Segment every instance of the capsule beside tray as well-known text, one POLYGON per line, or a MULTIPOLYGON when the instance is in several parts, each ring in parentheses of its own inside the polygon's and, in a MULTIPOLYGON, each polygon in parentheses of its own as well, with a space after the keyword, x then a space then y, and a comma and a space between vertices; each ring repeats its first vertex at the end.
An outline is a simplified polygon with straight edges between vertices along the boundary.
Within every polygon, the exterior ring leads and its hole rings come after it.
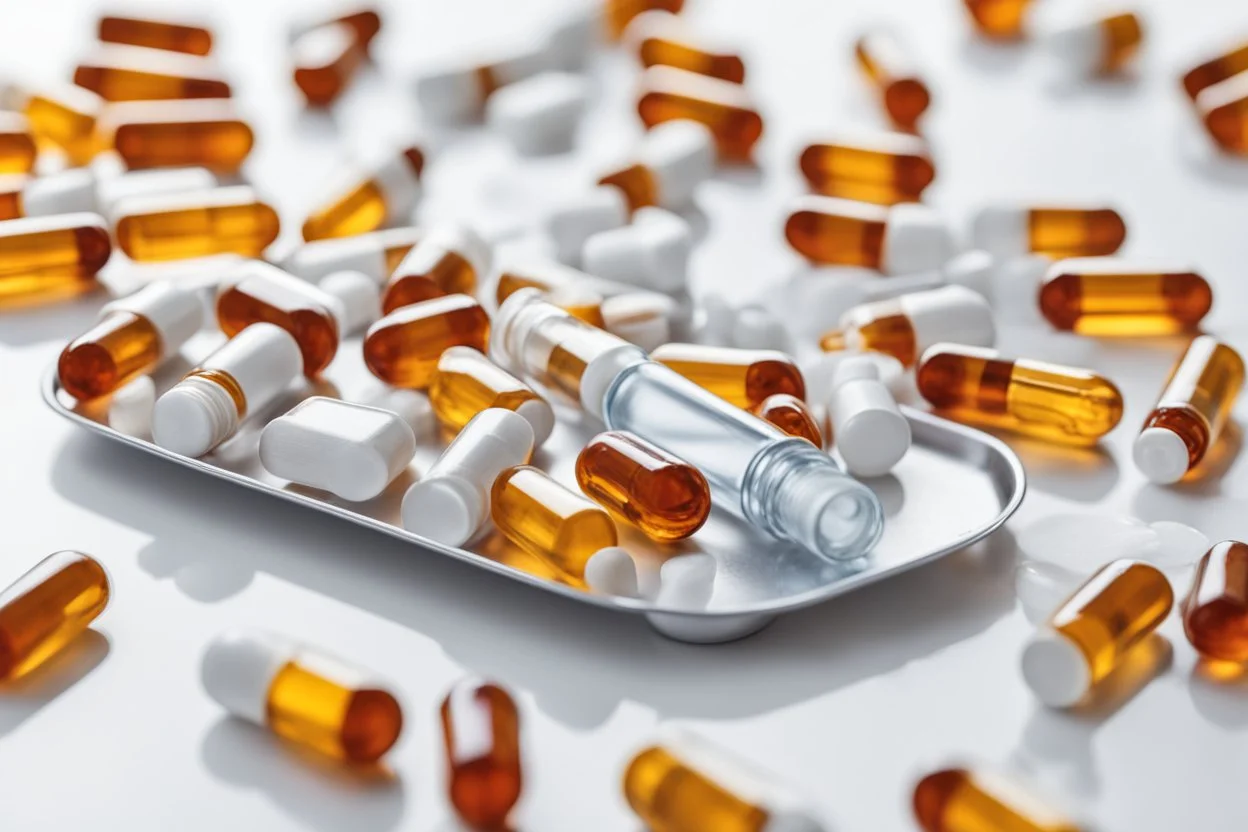
MULTIPOLYGON (((54 411, 84 429, 220 479, 281 498, 416 544, 423 550, 459 559, 531 586, 593 605, 640 614, 661 634, 681 641, 711 643, 743 637, 759 630, 783 613, 815 604, 966 547, 998 529, 1020 505, 1026 488, 1023 468, 1014 453, 1000 441, 981 432, 906 407, 905 412, 913 431, 914 447, 891 475, 866 482, 880 496, 886 511, 886 528, 881 541, 868 557, 846 564, 830 564, 794 545, 779 543, 718 509, 691 539, 666 548, 619 523, 620 543, 637 559, 643 591, 657 585, 658 567, 669 557, 701 550, 715 557, 718 567, 710 602, 702 609, 662 607, 654 601, 599 595, 561 581, 554 571, 492 531, 470 549, 448 548, 402 529, 399 517, 402 495, 419 472, 427 470, 444 446, 443 440, 424 442, 408 474, 401 475, 378 499, 353 504, 322 492, 289 484, 268 474, 260 465, 256 448, 262 424, 307 396, 330 391, 352 399, 372 381, 359 356, 357 339, 346 343, 320 383, 292 392, 271 412, 249 421, 237 436, 203 459, 184 458, 145 440, 118 432, 106 425, 106 404, 79 405, 61 389, 53 366, 43 380, 43 398, 54 411)), ((576 422, 581 414, 559 410, 560 422, 533 462, 573 488, 576 453, 600 427, 576 422)), ((203 358, 221 341, 221 335, 204 332, 187 344, 185 355, 203 358)), ((174 384, 191 365, 184 361, 155 375, 158 394, 174 384)))

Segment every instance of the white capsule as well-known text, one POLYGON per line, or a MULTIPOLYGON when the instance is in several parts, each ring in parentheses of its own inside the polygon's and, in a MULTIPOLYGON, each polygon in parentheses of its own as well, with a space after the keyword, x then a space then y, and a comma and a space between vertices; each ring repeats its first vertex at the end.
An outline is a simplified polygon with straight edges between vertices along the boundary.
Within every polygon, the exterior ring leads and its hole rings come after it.
POLYGON ((553 22, 546 39, 547 47, 558 67, 566 71, 578 71, 583 69, 592 51, 602 43, 605 26, 601 4, 589 2, 553 22))
POLYGON ((100 320, 116 311, 127 312, 141 316, 151 324, 160 337, 162 362, 178 354, 182 346, 202 328, 204 320, 204 305, 199 296, 195 291, 167 281, 149 284, 136 292, 108 303, 100 311, 100 320))
MULTIPOLYGON (((320 287, 299 279, 286 271, 259 260, 245 260, 219 283, 218 300, 227 292, 236 290, 276 309, 291 309, 308 308, 324 310, 333 318, 340 334, 344 332, 347 321, 347 313, 344 301, 320 287)), ((346 288, 339 284, 340 289, 346 288)))
POLYGON ((836 445, 848 471, 855 476, 874 477, 888 473, 905 455, 911 445, 911 430, 908 422, 901 413, 891 392, 882 381, 875 362, 854 357, 841 362, 836 368, 832 394, 828 402, 836 445))
POLYGON ((586 271, 610 280, 616 280, 663 292, 674 292, 684 288, 687 282, 687 265, 693 242, 692 229, 682 217, 660 208, 646 207, 636 211, 631 225, 597 233, 585 241, 582 260, 586 271))
POLYGON ((1087 76, 1116 71, 1133 58, 1138 49, 1142 29, 1138 16, 1128 13, 1109 16, 1094 16, 1052 26, 1041 32, 1039 40, 1045 50, 1067 71, 1073 75, 1087 76))
POLYGON ((481 63, 474 61, 438 68, 418 78, 415 85, 415 94, 423 114, 431 121, 454 124, 472 120, 480 116, 487 98, 492 91, 528 78, 548 70, 558 69, 559 57, 549 51, 545 42, 539 41, 534 44, 514 49, 498 60, 491 63, 481 63))
POLYGON ((589 86, 583 77, 563 72, 546 72, 508 86, 491 96, 486 106, 486 121, 489 126, 506 137, 520 154, 532 156, 565 152, 570 149, 586 107, 589 86))
POLYGON ((260 435, 259 452, 261 463, 270 474, 297 484, 322 489, 348 501, 359 502, 375 498, 409 465, 416 451, 416 440, 411 428, 396 414, 390 411, 323 397, 311 397, 268 424, 260 435))
POLYGON ((436 416, 429 397, 421 391, 404 388, 394 388, 377 381, 375 389, 361 397, 361 403, 372 407, 391 411, 400 417, 411 429, 418 442, 433 438, 438 427, 436 416))
POLYGON ((445 223, 434 226, 425 237, 415 244, 396 269, 393 276, 398 277, 408 274, 426 274, 440 258, 449 253, 455 254, 467 262, 479 279, 483 278, 489 270, 493 259, 493 248, 480 234, 470 227, 455 223, 445 223))
POLYGON ((102 215, 114 222, 120 215, 116 209, 119 203, 130 198, 173 194, 191 191, 202 191, 216 188, 220 182, 210 170, 200 167, 185 167, 127 172, 119 176, 98 179, 95 198, 102 215))
POLYGON ((96 196, 97 181, 93 171, 88 168, 74 168, 30 180, 22 189, 20 200, 23 216, 31 217, 80 212, 98 212, 96 196))
POLYGON ((630 220, 630 210, 625 196, 621 190, 613 186, 596 186, 572 199, 555 209, 546 219, 546 230, 555 243, 556 258, 559 262, 574 266, 581 262, 582 251, 587 240, 596 234, 626 225, 630 220))
POLYGON ((631 292, 606 298, 601 307, 606 330, 648 351, 671 341, 671 328, 670 321, 675 303, 669 296, 651 292, 631 292))
POLYGON ((490 517, 489 491, 495 480, 504 469, 527 463, 535 445, 534 432, 527 419, 513 411, 497 408, 487 408, 467 423, 422 479, 411 485, 401 504, 404 529, 449 546, 460 546, 472 539, 490 517))
POLYGON ((717 158, 714 136, 705 125, 691 120, 679 119, 658 124, 645 134, 640 143, 637 162, 649 171, 654 180, 658 207, 675 210, 686 208, 691 204, 697 186, 713 175, 717 158))
POLYGON ((211 355, 194 371, 157 400, 153 415, 153 438, 159 446, 188 457, 198 457, 208 453, 234 434, 246 416, 262 412, 301 375, 303 363, 298 344, 285 330, 269 323, 257 323, 246 328, 211 355))
POLYGON ((369 166, 369 180, 376 183, 383 196, 386 207, 387 221, 393 224, 408 222, 423 193, 423 186, 420 178, 420 174, 407 154, 408 147, 396 152, 391 152, 378 161, 369 166))
POLYGON ((326 293, 338 299, 341 304, 341 316, 339 320, 340 336, 344 337, 361 331, 381 317, 381 292, 376 280, 361 272, 348 270, 335 272, 324 278, 319 284, 319 288, 326 293))
POLYGON ((881 270, 888 274, 895 275, 941 268, 953 257, 956 247, 952 231, 943 218, 933 209, 917 203, 903 203, 891 207, 888 212, 881 256, 881 270))
POLYGON ((638 597, 638 577, 636 564, 631 555, 621 547, 608 547, 598 551, 587 560, 584 571, 585 582, 592 591, 601 594, 632 598, 638 597))
POLYGON ((764 349, 784 351, 790 351, 790 339, 786 325, 769 310, 758 304, 747 304, 736 311, 735 324, 732 331, 732 346, 744 349, 764 349))
POLYGON ((154 382, 150 376, 142 375, 115 391, 110 398, 107 417, 109 427, 123 434, 139 438, 149 438, 151 433, 152 413, 156 398, 154 382))
POLYGON ((840 325, 846 332, 846 349, 859 351, 864 347, 855 329, 856 322, 873 320, 895 314, 898 307, 903 316, 909 320, 914 337, 917 356, 934 344, 946 341, 971 346, 991 347, 995 344, 996 330, 991 307, 983 296, 963 286, 947 285, 939 288, 906 294, 894 299, 875 302, 851 308, 842 315, 840 325))
POLYGON ((1030 210, 1027 206, 1012 204, 988 205, 979 210, 971 220, 971 244, 998 257, 1014 257, 1030 252, 1030 210))
POLYGON ((1134 463, 1150 482, 1166 485, 1178 482, 1190 469, 1190 455, 1186 444, 1179 434, 1166 428, 1150 427, 1142 431, 1135 439, 1132 449, 1134 463))
POLYGON ((294 275, 312 283, 318 283, 328 275, 341 271, 355 271, 365 274, 383 285, 390 276, 388 251, 400 247, 410 247, 422 237, 423 233, 415 227, 400 227, 342 238, 319 240, 301 245, 280 263, 282 268, 294 275))
POLYGON ((707 608, 713 595, 717 566, 714 556, 704 553, 691 553, 670 558, 661 565, 659 573, 659 587, 655 604, 662 609, 698 610, 707 608))

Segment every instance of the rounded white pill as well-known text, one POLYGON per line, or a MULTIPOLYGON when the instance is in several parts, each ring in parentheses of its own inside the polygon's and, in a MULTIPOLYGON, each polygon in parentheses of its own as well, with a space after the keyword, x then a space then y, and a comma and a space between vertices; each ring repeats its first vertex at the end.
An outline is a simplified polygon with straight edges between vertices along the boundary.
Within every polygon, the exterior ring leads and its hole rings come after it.
POLYGON ((1151 427, 1142 431, 1137 437, 1133 445, 1132 456, 1136 466, 1145 477, 1153 483, 1166 485, 1178 482, 1188 472, 1190 460, 1188 449, 1182 438, 1176 433, 1165 428, 1151 427))
POLYGON ((601 308, 606 330, 648 351, 671 341, 671 318, 674 302, 670 297, 652 292, 631 292, 604 299, 601 308))
POLYGON ((714 556, 706 553, 692 553, 671 558, 662 564, 659 573, 659 588, 655 604, 661 608, 671 608, 685 610, 706 609, 713 595, 717 566, 714 556))
POLYGON ((503 88, 489 98, 486 107, 486 123, 505 137, 520 154, 531 156, 564 152, 572 148, 575 134, 585 110, 588 94, 587 82, 583 77, 563 72, 546 72, 503 88))
POLYGON ((602 594, 631 598, 638 598, 638 577, 636 564, 631 555, 621 547, 608 547, 598 551, 588 559, 585 566, 584 576, 586 583, 592 591, 602 594))
POLYGON ((141 438, 150 437, 153 410, 156 399, 155 384, 150 376, 142 375, 115 391, 109 400, 108 415, 108 426, 125 435, 141 438))
POLYGON ((915 203, 903 203, 892 207, 889 211, 886 222, 881 257, 881 271, 895 275, 941 268, 955 253, 956 247, 952 231, 949 226, 937 212, 926 206, 915 203))
POLYGON ((458 65, 438 68, 417 77, 414 87, 415 96, 423 115, 431 122, 453 124, 471 120, 479 114, 484 101, 484 97, 478 67, 458 65))
POLYGON ((379 388, 361 398, 362 403, 368 406, 391 411, 397 414, 411 429, 418 442, 433 437, 437 428, 437 419, 429 397, 421 391, 403 388, 394 388, 379 383, 379 388))
POLYGON ((1041 702, 1049 707, 1064 708, 1077 704, 1087 693, 1091 684, 1091 674, 1085 658, 1074 643, 1055 631, 1044 629, 1034 635, 1025 648, 1022 657, 1022 669, 1025 682, 1041 702))
POLYGON ((658 205, 663 208, 677 210, 685 208, 691 205, 697 186, 714 174, 717 156, 714 136, 704 124, 687 119, 678 119, 659 124, 648 131, 642 139, 638 151, 638 162, 651 173, 656 187, 658 205))
POLYGON ((203 167, 184 167, 127 172, 118 176, 99 179, 96 188, 95 200, 101 214, 115 222, 117 204, 128 198, 213 189, 220 184, 215 174, 203 167))
POLYGON ((836 447, 849 472, 855 476, 872 477, 886 474, 904 457, 911 444, 911 430, 908 422, 901 413, 892 394, 880 378, 879 371, 874 362, 856 358, 843 361, 836 368, 833 383, 833 392, 828 404, 836 447))
POLYGON ((587 240, 598 233, 626 225, 631 218, 627 201, 622 191, 614 186, 600 185, 586 191, 561 205, 549 214, 545 223, 547 232, 554 242, 556 260, 567 265, 576 265, 581 262, 582 251, 587 240))
POLYGON ((637 210, 631 225, 600 232, 587 239, 581 256, 585 270, 597 276, 664 292, 673 292, 684 288, 687 282, 687 267, 693 241, 691 228, 683 218, 664 209, 648 207, 637 210))
POLYGON ((990 304, 984 296, 963 286, 949 285, 937 289, 904 295, 897 300, 904 314, 910 319, 916 341, 916 357, 934 344, 946 341, 973 346, 994 346, 996 338, 995 321, 990 304))

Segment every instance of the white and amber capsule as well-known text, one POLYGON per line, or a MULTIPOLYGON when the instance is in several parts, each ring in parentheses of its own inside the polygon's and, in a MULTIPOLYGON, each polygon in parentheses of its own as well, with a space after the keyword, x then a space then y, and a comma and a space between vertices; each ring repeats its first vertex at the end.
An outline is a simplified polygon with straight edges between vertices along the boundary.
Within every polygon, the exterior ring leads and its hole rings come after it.
POLYGON ((1128 651, 1157 629, 1169 614, 1174 601, 1172 588, 1164 574, 1151 565, 1129 560, 1117 560, 1101 568, 1052 614, 1047 625, 1031 638, 1023 652, 1022 668, 1025 681, 1042 703, 1051 707, 1069 707, 1081 701, 1122 662, 1128 651))
POLYGON ((648 828, 665 832, 820 832, 826 828, 796 796, 744 762, 690 732, 664 729, 657 744, 643 749, 630 761, 623 779, 623 793, 631 808, 648 828))
POLYGON ((18 678, 37 668, 66 647, 106 608, 111 592, 108 573, 99 562, 87 555, 72 551, 62 551, 49 555, 0 593, 0 682, 7 682, 18 678))
POLYGON ((645 70, 642 75, 641 90, 637 106, 639 115, 648 129, 672 120, 690 120, 702 123, 714 136, 720 161, 750 163, 754 146, 763 133, 763 118, 755 108, 753 100, 741 85, 672 67, 655 65, 645 70))
POLYGON ((380 33, 383 23, 382 18, 376 7, 366 4, 347 3, 344 7, 339 7, 331 16, 301 16, 290 24, 288 31, 288 41, 292 44, 309 31, 333 23, 345 24, 351 28, 361 49, 368 51, 374 38, 380 33))
POLYGON ((1084 832, 1082 827, 1013 782, 993 772, 982 769, 953 768, 933 772, 918 782, 913 793, 913 808, 916 821, 924 832, 1084 832))
POLYGON ((1190 269, 1140 264, 1118 258, 1072 258, 1055 263, 1044 276, 1039 289, 1038 301, 1041 314, 1056 328, 1093 336, 1135 336, 1175 334, 1193 329, 1211 309, 1213 298, 1211 286, 1202 276, 1190 269))
POLYGON ((273 207, 260 199, 250 186, 229 186, 204 191, 127 198, 116 205, 116 237, 121 248, 132 259, 140 261, 163 261, 223 254, 237 254, 244 257, 258 257, 277 237, 280 227, 279 216, 273 207))
POLYGON ((28 118, 20 113, 0 111, 0 174, 29 173, 33 169, 37 153, 36 142, 28 118))
POLYGON ((399 308, 372 325, 365 336, 363 348, 365 364, 374 375, 393 386, 425 389, 432 383, 439 358, 446 349, 455 346, 465 346, 484 351, 489 340, 490 319, 482 307, 471 297, 460 293, 435 298, 399 308))
POLYGON ((508 139, 521 156, 537 156, 570 151, 589 99, 589 85, 585 77, 572 73, 547 71, 509 85, 490 95, 485 108, 485 120, 488 126, 508 139))
POLYGON ((751 350, 695 344, 669 343, 655 349, 650 357, 707 390, 742 408, 753 409, 775 393, 786 393, 804 400, 807 392, 801 371, 789 355, 775 350, 751 350))
POLYGON ((1248 546, 1236 540, 1225 540, 1210 548, 1199 561, 1188 593, 1180 607, 1186 636, 1193 647, 1204 657, 1212 660, 1242 664, 1248 661, 1248 546))
POLYGON ((500 408, 516 412, 528 421, 533 430, 536 445, 541 446, 554 429, 555 417, 550 404, 530 387, 490 360, 480 350, 455 345, 445 350, 438 359, 436 372, 429 390, 429 397, 438 420, 452 431, 458 432, 479 413, 489 408, 500 408))
POLYGON ((449 799, 459 817, 475 829, 502 829, 509 813, 522 793, 522 770, 519 710, 512 696, 501 686, 475 679, 465 679, 455 684, 443 700, 440 712, 448 776, 447 785, 449 799))
POLYGON ((1108 207, 1034 206, 1015 204, 994 204, 981 209, 973 218, 971 231, 972 245, 998 257, 1014 257, 1032 253, 1058 258, 1107 256, 1116 253, 1126 239, 1126 224, 1118 211, 1108 207))
POLYGON ((302 226, 302 238, 307 241, 350 236, 374 231, 389 223, 407 220, 419 199, 422 189, 420 179, 426 156, 419 146, 412 145, 388 156, 361 175, 355 175, 328 200, 311 214, 302 226))
POLYGON ((96 130, 99 148, 114 150, 130 170, 172 167, 201 167, 224 174, 237 173, 250 153, 254 143, 253 131, 228 99, 196 99, 180 101, 135 101, 109 105, 98 120, 96 130))
POLYGON ((57 173, 33 178, 23 174, 0 175, 0 221, 25 217, 53 216, 59 214, 82 212, 94 212, 98 210, 96 195, 97 183, 94 173, 88 168, 71 168, 57 173))
POLYGON ((37 141, 49 144, 63 151, 72 165, 86 165, 96 154, 98 149, 95 138, 97 120, 105 106, 104 100, 95 93, 76 85, 65 83, 26 88, 21 85, 11 85, 0 92, 0 104, 5 108, 19 111, 27 117, 30 129, 37 141))
POLYGON ((272 633, 235 629, 215 638, 204 654, 201 667, 201 681, 209 696, 234 716, 265 727, 286 740, 354 765, 376 763, 396 742, 402 730, 402 710, 396 697, 368 671, 272 633))
POLYGON ((109 45, 100 48, 76 67, 73 78, 74 83, 94 92, 107 101, 160 100, 211 98, 230 98, 231 87, 220 75, 215 62, 208 58, 134 46, 109 45))
POLYGON ((824 447, 823 436, 815 417, 806 402, 788 393, 779 393, 769 396, 752 409, 753 413, 778 428, 786 434, 806 439, 817 447, 824 447))
POLYGON ((387 314, 401 307, 449 294, 474 294, 479 280, 483 279, 492 259, 490 245, 469 227, 460 225, 443 225, 434 227, 409 251, 392 274, 383 291, 382 308, 387 314))
POLYGON ((423 114, 432 121, 444 123, 457 123, 480 118, 487 100, 493 92, 505 86, 534 76, 546 71, 559 69, 559 56, 540 41, 513 50, 503 55, 483 60, 477 57, 432 70, 418 77, 415 83, 415 94, 423 114))
POLYGON ((714 137, 704 124, 686 119, 678 119, 656 125, 643 136, 636 151, 636 161, 604 175, 599 179, 598 184, 616 187, 624 194, 630 213, 649 205, 677 211, 690 206, 696 187, 713 174, 716 163, 714 137))
POLYGON ((1211 136, 1222 149, 1240 155, 1248 155, 1248 70, 1211 86, 1200 93, 1196 101, 1197 111, 1211 136))
POLYGON ((863 35, 855 42, 855 55, 858 68, 875 88, 889 118, 899 129, 913 132, 916 128, 918 119, 926 112, 931 102, 931 95, 912 58, 912 52, 896 33, 888 30, 878 30, 863 35))
POLYGON ((103 218, 91 213, 74 213, 51 216, 16 219, 0 222, 0 308, 41 300, 71 296, 96 288, 95 276, 109 259, 113 248, 103 218))
POLYGON ((115 222, 117 206, 132 197, 162 195, 211 190, 219 186, 219 179, 209 170, 202 167, 182 167, 134 171, 111 177, 103 178, 96 182, 94 198, 101 214, 115 222))
POLYGON ((366 58, 366 51, 362 48, 355 29, 345 23, 333 22, 308 30, 295 40, 290 49, 294 83, 302 93, 310 106, 323 107, 332 103, 343 94, 366 58))
POLYGON ((100 42, 144 47, 200 56, 208 55, 212 51, 213 39, 211 30, 201 22, 190 20, 142 17, 125 14, 105 14, 100 17, 97 27, 97 37, 100 42))
POLYGON ((370 276, 380 285, 385 283, 411 249, 425 235, 423 230, 412 225, 356 235, 339 239, 328 239, 311 242, 299 247, 281 263, 282 267, 293 274, 314 283, 335 272, 354 271, 370 276))
POLYGON ((799 157, 799 168, 813 191, 828 196, 887 205, 903 202, 917 202, 935 177, 935 168, 926 141, 912 134, 896 132, 883 132, 862 136, 847 135, 830 137, 807 145, 799 157))
POLYGON ((1044 34, 1042 41, 1051 54, 1072 72, 1085 75, 1106 75, 1120 72, 1134 60, 1143 40, 1143 27, 1140 18, 1131 11, 1077 21, 1056 28, 1044 34))
POLYGON ((1188 96, 1195 102, 1203 90, 1248 70, 1248 40, 1241 40, 1226 50, 1187 71, 1182 78, 1183 87, 1188 96))
POLYGON ((700 37, 689 28, 679 16, 665 11, 648 11, 640 14, 630 22, 623 36, 625 47, 634 54, 643 66, 666 65, 739 84, 745 82, 745 65, 740 55, 734 50, 711 42, 700 37))
POLYGON ((954 255, 955 247, 952 231, 939 215, 929 207, 909 202, 889 207, 823 196, 802 196, 796 202, 785 224, 785 236, 793 249, 814 263, 829 265, 860 266, 891 274, 904 274, 940 268, 954 255))

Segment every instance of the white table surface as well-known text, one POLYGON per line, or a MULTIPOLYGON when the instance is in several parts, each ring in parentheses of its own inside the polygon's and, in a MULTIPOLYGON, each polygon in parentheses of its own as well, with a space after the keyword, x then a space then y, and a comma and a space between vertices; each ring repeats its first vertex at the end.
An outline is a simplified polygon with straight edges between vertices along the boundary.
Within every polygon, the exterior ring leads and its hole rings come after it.
MULTIPOLYGON (((638 829, 618 789, 623 764, 661 721, 685 722, 811 794, 832 829, 878 832, 914 829, 908 802, 917 776, 950 760, 979 759, 1025 774, 1104 830, 1232 832, 1248 824, 1242 790, 1248 771, 1248 684, 1215 685, 1202 678, 1175 617, 1162 629, 1175 646, 1173 667, 1120 707, 1094 716, 1071 717, 1039 708, 1021 682, 1017 657, 1030 628, 1013 599, 1014 529, 1053 511, 1090 511, 1189 521, 1215 539, 1245 535, 1248 469, 1236 458, 1222 477, 1174 490, 1146 485, 1131 465, 1129 444, 1182 345, 1180 341, 1100 342, 1052 333, 1025 304, 1004 305, 1001 345, 1008 352, 1096 367, 1117 381, 1128 399, 1124 423, 1098 451, 1076 455, 1015 441, 1030 474, 1030 493, 1016 520, 984 546, 791 617, 740 643, 705 648, 668 642, 639 621, 558 599, 85 435, 52 416, 38 398, 38 379, 67 338, 89 325, 102 298, 0 317, 0 582, 6 583, 50 551, 74 547, 101 557, 114 575, 115 599, 92 633, 45 671, 0 696, 0 826, 7 830, 443 830, 456 828, 445 801, 436 708, 447 685, 467 672, 494 677, 518 693, 524 717, 525 795, 513 820, 520 831, 638 829), (287 631, 384 672, 401 692, 408 728, 390 758, 393 780, 379 785, 306 761, 261 731, 227 718, 199 687, 197 663, 206 640, 231 624, 287 631)), ((800 190, 793 160, 807 130, 879 122, 872 100, 852 70, 850 40, 865 21, 890 18, 905 30, 936 91, 926 126, 940 167, 930 201, 962 224, 973 207, 989 198, 1111 198, 1129 218, 1128 254, 1195 262, 1215 285, 1218 299, 1207 329, 1248 348, 1248 165, 1212 155, 1178 91, 1177 74, 1197 54, 1248 30, 1248 12, 1231 0, 1148 1, 1148 43, 1137 79, 1070 87, 1029 47, 992 47, 974 40, 956 1, 690 0, 690 20, 744 44, 752 88, 768 117, 760 171, 723 173, 699 197, 709 234, 692 261, 694 292, 722 289, 737 299, 807 274, 779 236, 785 200, 800 190)), ((483 0, 394 4, 378 47, 379 63, 330 116, 302 112, 284 66, 283 21, 303 4, 218 0, 221 57, 260 136, 246 173, 283 209, 288 235, 341 160, 403 135, 417 119, 404 82, 419 64, 474 40, 525 37, 556 0, 483 0)), ((577 153, 516 168, 513 154, 494 136, 470 130, 432 166, 422 217, 470 216, 500 232, 579 184, 635 139, 628 61, 618 55, 599 60, 601 87, 577 153)), ((0 71, 64 78, 92 35, 93 10, 67 0, 9 4, 0 32, 0 71)))

